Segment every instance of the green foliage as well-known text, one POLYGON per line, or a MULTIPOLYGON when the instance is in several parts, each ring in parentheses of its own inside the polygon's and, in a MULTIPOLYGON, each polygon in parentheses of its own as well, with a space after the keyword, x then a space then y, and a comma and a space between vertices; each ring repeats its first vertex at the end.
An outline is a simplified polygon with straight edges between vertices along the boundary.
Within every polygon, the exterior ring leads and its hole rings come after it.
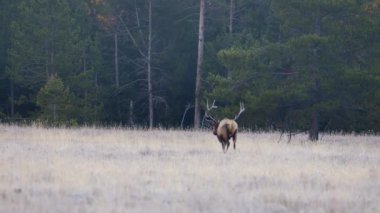
MULTIPOLYGON (((380 131, 380 1, 332 0, 252 0, 234 0, 233 31, 229 31, 230 1, 210 0, 207 5, 205 36, 205 56, 203 66, 203 102, 215 100, 219 107, 215 112, 216 118, 233 117, 239 109, 239 102, 244 101, 246 110, 239 119, 239 124, 250 128, 265 129, 310 130, 312 113, 317 112, 319 129, 326 131, 380 131)), ((146 53, 147 25, 148 10, 147 1, 123 0, 101 1, 73 0, 16 0, 0 2, 0 100, 0 117, 35 118, 38 114, 40 119, 52 122, 79 123, 108 123, 127 124, 130 119, 130 102, 134 104, 132 114, 135 124, 143 125, 147 123, 145 58, 140 53, 146 53), (118 58, 120 88, 115 88, 115 52, 114 33, 118 33, 118 58), (139 48, 135 47, 127 32, 127 27, 133 35, 139 48), (56 110, 51 110, 55 103, 56 110), (59 101, 53 98, 58 95, 59 101)), ((193 102, 196 64, 198 6, 189 0, 156 0, 153 5, 153 43, 152 74, 156 121, 165 126, 177 126, 181 120, 185 107, 193 102)), ((191 126, 191 110, 185 118, 185 126, 191 126)))
MULTIPOLYGON (((251 119, 243 119, 242 124, 259 128, 299 129, 304 130, 309 129, 311 114, 315 109, 319 112, 319 125, 322 130, 364 131, 369 129, 379 131, 379 127, 374 120, 378 120, 378 91, 380 91, 378 77, 378 54, 376 46, 380 44, 374 32, 379 32, 378 28, 374 21, 379 19, 371 18, 363 11, 361 5, 354 1, 298 1, 272 1, 271 9, 273 13, 270 22, 277 20, 279 37, 274 40, 259 39, 248 46, 242 42, 219 50, 218 59, 229 71, 230 75, 225 77, 214 74, 208 76, 209 85, 205 96, 223 100, 227 97, 231 102, 224 107, 230 108, 239 101, 245 101, 248 111, 245 115, 251 119), (375 45, 371 47, 366 45, 375 45)), ((251 35, 247 40, 253 40, 251 35)))
POLYGON ((40 0, 35 0, 29 1, 19 0, 16 9, 17 16, 8 24, 10 29, 10 47, 8 50, 8 78, 15 83, 14 103, 19 111, 24 111, 22 116, 29 116, 34 114, 37 110, 36 96, 39 90, 49 79, 51 75, 59 76, 65 84, 71 88, 73 93, 71 99, 75 109, 74 113, 78 121, 82 123, 87 122, 92 122, 100 117, 101 105, 100 96, 97 87, 97 77, 102 69, 103 60, 101 55, 99 35, 91 23, 91 17, 88 13, 89 9, 89 5, 84 1, 77 2, 73 3, 68 0, 56 0, 52 1, 40 0))
POLYGON ((37 99, 36 103, 41 109, 41 113, 39 117, 42 120, 52 124, 59 124, 66 123, 69 121, 72 110, 71 100, 69 89, 64 87, 63 81, 55 75, 52 75, 48 81, 39 91, 37 95, 37 99))
POLYGON ((51 74, 58 74, 66 78, 66 76, 73 75, 79 66, 80 51, 81 43, 79 37, 79 29, 71 15, 69 6, 66 0, 56 0, 52 1, 44 0, 29 0, 27 1, 21 1, 18 7, 18 16, 11 24, 11 47, 9 51, 9 59, 12 75, 16 82, 33 90, 40 88, 48 79, 51 74))

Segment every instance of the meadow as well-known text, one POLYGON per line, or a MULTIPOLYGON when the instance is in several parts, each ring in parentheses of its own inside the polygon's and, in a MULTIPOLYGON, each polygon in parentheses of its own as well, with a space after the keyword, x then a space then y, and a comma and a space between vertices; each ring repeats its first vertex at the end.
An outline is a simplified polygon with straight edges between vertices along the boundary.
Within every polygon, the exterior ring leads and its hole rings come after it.
POLYGON ((316 143, 307 141, 307 135, 299 134, 289 143, 284 139, 278 144, 280 133, 239 132, 236 151, 231 147, 225 155, 215 136, 209 131, 155 130, 150 131, 119 128, 98 128, 92 127, 72 128, 45 128, 38 126, 26 126, 0 125, 0 212, 380 212, 380 137, 371 135, 322 135, 322 139, 316 143))

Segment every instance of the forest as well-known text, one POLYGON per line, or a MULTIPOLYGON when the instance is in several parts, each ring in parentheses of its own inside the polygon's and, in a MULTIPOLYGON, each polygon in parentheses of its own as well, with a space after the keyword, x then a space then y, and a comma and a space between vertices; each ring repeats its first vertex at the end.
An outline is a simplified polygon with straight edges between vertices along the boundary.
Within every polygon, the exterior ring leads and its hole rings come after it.
POLYGON ((309 132, 309 139, 318 140, 318 132, 380 133, 380 0, 146 0, 0 0, 0 121, 11 123, 37 121, 51 124, 80 125, 116 125, 155 128, 201 128, 207 125, 203 122, 207 101, 219 106, 211 112, 215 118, 234 117, 239 111, 239 102, 244 103, 245 111, 238 120, 240 126, 252 130, 277 130, 289 132, 309 132))

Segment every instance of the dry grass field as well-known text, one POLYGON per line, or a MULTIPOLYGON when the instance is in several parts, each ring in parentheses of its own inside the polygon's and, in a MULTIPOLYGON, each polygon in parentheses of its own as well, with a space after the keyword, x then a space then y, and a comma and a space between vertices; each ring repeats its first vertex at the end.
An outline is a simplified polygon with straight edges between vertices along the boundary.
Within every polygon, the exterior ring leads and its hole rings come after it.
POLYGON ((231 147, 225 155, 220 145, 213 133, 199 131, 157 130, 149 131, 114 128, 105 129, 93 128, 63 129, 48 129, 36 126, 26 127, 0 125, 0 212, 380 212, 380 136, 326 135, 317 143, 308 142, 305 135, 299 135, 288 145, 285 140, 277 144, 279 133, 239 133, 236 152, 231 147))

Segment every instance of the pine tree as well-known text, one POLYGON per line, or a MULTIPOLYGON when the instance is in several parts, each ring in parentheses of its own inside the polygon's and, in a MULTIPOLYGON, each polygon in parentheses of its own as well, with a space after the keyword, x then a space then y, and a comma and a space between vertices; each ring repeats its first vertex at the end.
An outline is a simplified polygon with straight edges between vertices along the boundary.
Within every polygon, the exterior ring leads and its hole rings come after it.
MULTIPOLYGON (((97 80, 97 73, 101 68, 102 60, 99 47, 99 39, 96 35, 96 31, 91 24, 91 17, 87 14, 89 7, 84 1, 76 2, 70 6, 69 0, 56 0, 52 1, 44 0, 33 0, 29 1, 21 1, 18 7, 18 15, 11 25, 11 47, 9 51, 10 75, 15 84, 24 89, 28 93, 23 93, 22 97, 29 97, 24 102, 35 103, 35 97, 39 89, 54 75, 58 76, 65 84, 71 88, 74 94, 72 102, 76 105, 76 114, 79 122, 92 122, 95 118, 99 118, 101 104, 97 80)), ((14 96, 21 96, 19 93, 14 96)))
POLYGON ((12 22, 11 29, 12 36, 11 45, 9 52, 9 58, 11 74, 16 83, 28 88, 32 91, 36 91, 47 82, 51 75, 57 74, 65 80, 74 75, 80 68, 80 54, 81 44, 79 38, 79 29, 73 18, 68 4, 66 0, 54 0, 53 2, 48 0, 30 0, 22 1, 18 7, 19 13, 18 17, 12 22))
POLYGON ((378 128, 365 122, 369 114, 378 114, 375 106, 378 101, 376 82, 378 78, 374 71, 378 63, 376 47, 379 43, 375 32, 379 32, 376 16, 369 17, 363 13, 363 3, 351 1, 280 1, 272 1, 271 7, 272 14, 267 20, 268 29, 277 33, 277 37, 272 37, 270 31, 261 38, 250 35, 243 35, 242 42, 220 51, 218 57, 222 64, 232 73, 228 76, 218 76, 210 75, 209 80, 212 86, 208 95, 213 98, 218 97, 222 99, 227 96, 231 100, 241 97, 247 101, 247 110, 245 116, 251 116, 257 126, 267 128, 279 128, 287 131, 302 130, 309 130, 309 139, 318 141, 318 131, 328 129, 349 131, 353 128, 359 130, 378 128), (273 30, 270 22, 275 24, 273 30))
POLYGON ((68 89, 64 87, 63 81, 55 75, 51 76, 46 85, 41 88, 37 95, 37 99, 36 103, 41 109, 40 119, 49 123, 54 124, 58 124, 69 121, 70 112, 72 109, 70 101, 70 93, 68 89))

